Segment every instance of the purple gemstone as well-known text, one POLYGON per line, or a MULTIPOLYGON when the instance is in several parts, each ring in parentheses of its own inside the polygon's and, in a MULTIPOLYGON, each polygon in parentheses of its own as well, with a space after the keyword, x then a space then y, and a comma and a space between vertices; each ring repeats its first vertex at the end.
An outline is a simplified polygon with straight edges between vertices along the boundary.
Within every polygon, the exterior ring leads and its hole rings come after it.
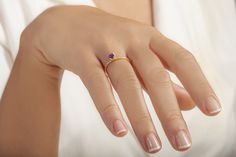
POLYGON ((111 52, 108 56, 109 59, 113 59, 115 55, 112 53, 111 52))

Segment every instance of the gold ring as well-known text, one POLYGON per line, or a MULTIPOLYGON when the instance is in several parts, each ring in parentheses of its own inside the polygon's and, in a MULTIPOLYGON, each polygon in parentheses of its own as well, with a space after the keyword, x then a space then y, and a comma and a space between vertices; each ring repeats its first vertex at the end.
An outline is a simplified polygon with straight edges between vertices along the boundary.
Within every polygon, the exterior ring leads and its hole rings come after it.
POLYGON ((114 53, 110 53, 108 56, 109 61, 106 63, 105 68, 105 72, 107 75, 107 70, 109 65, 114 62, 117 61, 126 60, 124 61, 128 61, 130 60, 126 57, 116 57, 114 53))

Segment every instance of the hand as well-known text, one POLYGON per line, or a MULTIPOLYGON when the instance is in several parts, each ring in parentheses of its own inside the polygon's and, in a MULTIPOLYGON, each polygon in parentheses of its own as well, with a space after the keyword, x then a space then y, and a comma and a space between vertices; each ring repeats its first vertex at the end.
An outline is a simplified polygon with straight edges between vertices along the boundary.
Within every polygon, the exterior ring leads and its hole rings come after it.
POLYGON ((141 87, 145 88, 151 99, 156 112, 162 124, 162 126, 172 146, 177 150, 187 150, 191 145, 191 139, 190 134, 181 113, 181 109, 185 110, 193 108, 195 102, 202 112, 209 116, 217 114, 221 108, 217 97, 202 72, 192 54, 176 43, 165 37, 153 27, 128 19, 112 15, 98 9, 85 6, 59 6, 47 10, 43 13, 25 29, 21 37, 20 52, 35 59, 43 65, 51 69, 50 74, 55 73, 55 77, 59 77, 58 71, 66 69, 72 71, 80 77, 87 88, 104 122, 110 131, 116 136, 124 136, 127 132, 127 128, 111 90, 111 84, 117 92, 136 135, 145 151, 151 153, 158 152, 161 148, 161 142, 158 136, 146 106, 141 87), (107 63, 107 55, 114 52, 117 56, 127 56, 130 61, 117 61, 110 64, 107 68, 108 78, 104 71, 104 67, 107 63), (183 84, 186 90, 172 83, 167 70, 176 74, 183 84))

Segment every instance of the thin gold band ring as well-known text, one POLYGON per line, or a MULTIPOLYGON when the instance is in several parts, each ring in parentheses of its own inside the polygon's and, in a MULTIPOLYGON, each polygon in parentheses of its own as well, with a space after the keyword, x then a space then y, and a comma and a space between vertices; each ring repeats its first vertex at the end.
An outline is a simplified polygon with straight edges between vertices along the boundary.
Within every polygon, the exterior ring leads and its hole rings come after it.
POLYGON ((114 57, 116 56, 112 53, 108 55, 109 61, 106 63, 105 68, 105 73, 108 74, 107 71, 108 68, 110 64, 116 61, 123 61, 121 60, 128 61, 129 63, 129 59, 126 57, 114 57))

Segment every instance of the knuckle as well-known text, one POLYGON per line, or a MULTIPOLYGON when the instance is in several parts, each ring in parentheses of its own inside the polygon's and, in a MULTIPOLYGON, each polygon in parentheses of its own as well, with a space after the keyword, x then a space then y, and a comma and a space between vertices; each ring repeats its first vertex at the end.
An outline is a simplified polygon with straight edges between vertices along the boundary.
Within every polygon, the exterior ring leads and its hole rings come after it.
POLYGON ((116 90, 123 89, 136 89, 140 87, 140 84, 138 80, 135 76, 136 75, 130 74, 128 74, 128 75, 122 78, 121 77, 117 78, 114 82, 114 86, 118 89, 116 90))
POLYGON ((156 84, 154 85, 159 84, 163 84, 165 85, 170 84, 170 78, 169 74, 165 69, 161 67, 154 66, 152 67, 148 70, 147 71, 146 75, 149 76, 149 81, 147 82, 151 85, 156 84))
POLYGON ((173 112, 170 112, 166 115, 165 122, 169 123, 181 120, 182 118, 182 116, 180 112, 176 111, 171 111, 173 112))
POLYGON ((129 28, 127 32, 126 31, 125 36, 129 36, 129 41, 130 47, 136 48, 138 44, 139 45, 144 45, 148 47, 149 47, 150 39, 153 34, 155 28, 154 28, 150 26, 137 24, 133 25, 135 26, 127 27, 129 28))
POLYGON ((148 122, 152 121, 150 115, 148 113, 144 113, 139 115, 133 120, 133 124, 135 125, 139 125, 144 123, 144 124, 148 122))
POLYGON ((138 84, 138 81, 136 77, 132 75, 128 75, 125 79, 125 83, 126 82, 130 84, 138 84))
POLYGON ((164 39, 163 45, 164 43, 168 48, 171 51, 169 52, 173 52, 172 55, 172 60, 174 64, 177 62, 179 63, 189 61, 195 61, 195 58, 192 53, 191 53, 187 50, 181 46, 177 43, 169 39, 164 39))
POLYGON ((191 61, 195 61, 195 59, 192 53, 189 52, 183 48, 179 46, 175 49, 174 53, 174 57, 173 55, 174 60, 180 62, 184 62, 189 61, 187 62, 191 61))
POLYGON ((114 104, 109 104, 109 105, 102 107, 98 108, 99 111, 101 116, 104 117, 107 113, 111 113, 116 112, 116 111, 118 108, 118 106, 114 104))
POLYGON ((199 88, 200 89, 204 89, 209 88, 209 85, 207 81, 205 80, 200 80, 198 84, 199 88))

